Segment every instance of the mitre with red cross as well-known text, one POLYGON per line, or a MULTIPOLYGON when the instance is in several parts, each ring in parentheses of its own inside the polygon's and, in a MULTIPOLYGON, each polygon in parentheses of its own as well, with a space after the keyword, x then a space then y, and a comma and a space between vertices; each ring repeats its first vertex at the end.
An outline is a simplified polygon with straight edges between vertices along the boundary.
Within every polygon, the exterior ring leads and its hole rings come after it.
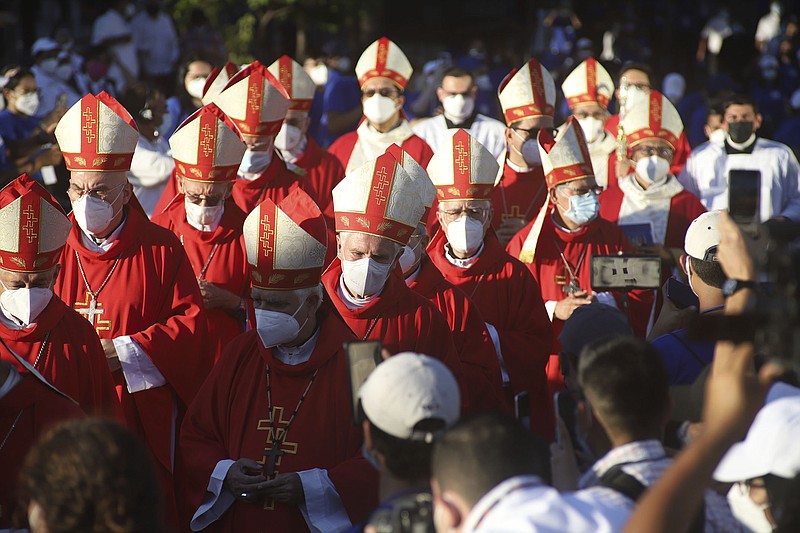
POLYGON ((678 112, 669 99, 656 90, 651 90, 647 99, 626 112, 625 116, 620 125, 624 130, 629 151, 643 140, 660 139, 665 140, 674 150, 678 143, 678 139, 683 131, 683 124, 678 112))
POLYGON ((425 207, 419 192, 421 185, 408 174, 396 157, 387 151, 376 159, 369 161, 346 176, 332 191, 337 232, 365 233, 389 239, 402 245, 406 244, 425 212, 425 207))
POLYGON ((316 86, 311 78, 305 71, 302 66, 287 55, 283 55, 269 66, 268 69, 278 80, 287 92, 291 100, 289 110, 305 112, 309 112, 316 89, 316 86))
POLYGON ((320 283, 327 247, 327 229, 324 217, 316 204, 302 189, 297 188, 277 204, 267 198, 247 216, 243 228, 247 258, 253 286, 264 289, 279 290, 290 290, 313 287, 320 283))
POLYGON ((47 271, 56 265, 72 225, 62 209, 49 192, 25 174, 23 174, 0 190, 0 268, 11 271, 28 273, 47 271))
POLYGON ((110 95, 104 91, 97 95, 87 94, 72 106, 59 121, 55 130, 55 134, 67 168, 72 171, 129 171, 139 134, 134 120, 128 111, 110 95))
POLYGON ((394 143, 385 151, 392 154, 400 163, 415 183, 419 194, 425 208, 422 218, 423 223, 427 219, 429 212, 436 197, 437 191, 426 170, 420 166, 418 162, 398 145, 394 143))
POLYGON ((355 71, 361 88, 369 79, 381 77, 388 79, 397 85, 403 91, 414 71, 407 57, 397 45, 386 37, 381 37, 367 47, 360 57, 355 67, 355 71))
POLYGON ((577 66, 562 82, 561 87, 570 109, 574 109, 582 105, 597 103, 606 110, 615 88, 612 78, 604 67, 594 57, 589 57, 577 66))
POLYGON ((498 95, 506 122, 509 126, 518 121, 543 116, 553 116, 556 97, 555 83, 550 73, 536 59, 532 58, 519 69, 512 70, 501 82, 498 91, 498 95))
POLYGON ((590 155, 582 128, 574 116, 570 116, 563 127, 559 131, 555 139, 546 128, 540 130, 537 139, 547 186, 551 188, 563 183, 594 176, 590 155))
POLYGON ((289 95, 277 79, 259 61, 255 61, 231 77, 225 88, 215 97, 213 102, 230 118, 244 136, 273 136, 277 134, 285 117, 290 101, 289 95))
POLYGON ((221 68, 215 67, 211 72, 207 78, 203 90, 203 95, 201 100, 204 105, 211 103, 216 96, 222 91, 232 77, 237 73, 238 69, 237 65, 228 60, 221 68))
POLYGON ((246 148, 235 126, 230 120, 215 104, 211 103, 200 108, 183 122, 172 135, 169 141, 176 167, 177 174, 183 178, 195 181, 218 182, 234 180, 246 148))
POLYGON ((499 167, 496 158, 478 141, 462 129, 448 130, 448 136, 440 145, 427 167, 429 175, 436 188, 439 201, 472 200, 485 200, 491 197, 499 167))

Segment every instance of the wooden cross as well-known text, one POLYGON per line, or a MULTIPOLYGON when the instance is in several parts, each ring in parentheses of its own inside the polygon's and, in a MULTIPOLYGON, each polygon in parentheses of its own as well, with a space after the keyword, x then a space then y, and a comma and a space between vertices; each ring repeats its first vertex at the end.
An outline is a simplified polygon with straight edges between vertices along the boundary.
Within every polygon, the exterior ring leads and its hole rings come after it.
POLYGON ((385 203, 387 199, 384 188, 389 185, 386 167, 382 167, 376 174, 379 180, 377 184, 372 188, 376 195, 376 203, 379 207, 384 201, 385 203))
MULTIPOLYGON (((279 473, 277 469, 281 464, 281 460, 284 455, 296 455, 298 452, 298 442, 284 442, 286 435, 285 431, 288 424, 288 420, 284 419, 284 407, 274 406, 270 418, 258 420, 257 431, 267 431, 267 437, 262 459, 258 463, 262 465, 266 465, 265 476, 269 479, 274 479, 279 473), (277 421, 274 425, 274 432, 272 420, 277 421)), ((274 510, 274 500, 267 497, 264 507, 265 510, 274 510)))
POLYGON ((274 234, 274 232, 271 228, 269 217, 266 215, 262 218, 261 224, 264 231, 260 237, 260 241, 264 249, 264 254, 267 258, 273 251, 273 249, 270 240, 274 234))
POLYGON ((111 320, 102 320, 98 318, 105 313, 103 308, 102 310, 102 304, 100 303, 87 291, 85 297, 84 302, 76 302, 74 308, 77 311, 84 316, 90 322, 97 332, 106 331, 110 331, 111 327, 111 320), (79 305, 84 307, 78 307, 79 305))
POLYGON ((504 222, 512 218, 523 219, 525 218, 523 213, 521 213, 519 205, 512 205, 509 213, 504 212, 501 216, 501 221, 504 222))
POLYGON ((86 141, 90 145, 96 137, 96 135, 94 132, 94 127, 96 124, 96 120, 93 115, 91 107, 87 106, 84 111, 83 116, 83 127, 85 135, 86 141))
POLYGON ((22 214, 26 216, 26 221, 24 226, 22 228, 25 232, 29 244, 35 240, 37 236, 35 224, 39 220, 36 216, 32 206, 28 205, 22 214))

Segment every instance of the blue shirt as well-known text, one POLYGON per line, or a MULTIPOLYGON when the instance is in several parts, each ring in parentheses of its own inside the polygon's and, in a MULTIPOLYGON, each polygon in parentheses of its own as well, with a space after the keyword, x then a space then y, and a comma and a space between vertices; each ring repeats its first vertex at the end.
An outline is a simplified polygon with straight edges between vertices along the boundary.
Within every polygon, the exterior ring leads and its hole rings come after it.
MULTIPOLYGON (((691 340, 686 337, 687 329, 682 329, 663 335, 649 343, 660 352, 668 372, 669 385, 690 385, 694 383, 699 375, 706 366, 712 362, 715 346, 715 341, 705 341, 691 340)), ((707 310, 703 314, 720 309, 720 307, 707 310)))
MULTIPOLYGON (((327 112, 346 112, 361 106, 361 98, 360 89, 357 79, 353 76, 346 76, 332 68, 328 68, 328 80, 323 91, 322 114, 317 141, 322 147, 327 148, 338 136, 348 132, 344 131, 337 134, 331 133, 327 127, 327 112)), ((355 131, 356 123, 353 128, 347 131, 355 131)))
MULTIPOLYGON (((9 163, 6 156, 7 143, 14 141, 23 140, 30 137, 39 124, 39 119, 35 117, 30 117, 22 115, 16 115, 6 109, 0 112, 0 136, 5 141, 2 146, 2 154, 0 157, 0 169, 5 169, 9 163)), ((30 177, 41 183, 44 181, 40 171, 38 171, 30 177)))

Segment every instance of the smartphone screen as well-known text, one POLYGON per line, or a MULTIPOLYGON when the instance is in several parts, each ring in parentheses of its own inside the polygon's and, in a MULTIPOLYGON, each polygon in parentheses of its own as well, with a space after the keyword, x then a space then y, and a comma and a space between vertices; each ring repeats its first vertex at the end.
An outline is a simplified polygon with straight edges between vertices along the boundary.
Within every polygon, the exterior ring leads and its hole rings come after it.
POLYGON ((527 390, 514 395, 514 399, 515 415, 518 422, 523 425, 526 429, 531 430, 529 394, 527 390))
POLYGON ((358 406, 359 396, 358 397, 360 387, 371 373, 382 360, 381 356, 382 346, 381 341, 371 340, 369 341, 357 341, 345 343, 344 347, 347 357, 351 392, 353 420, 354 424, 360 424, 360 418, 358 406))
POLYGON ((729 212, 732 219, 745 231, 754 232, 759 222, 760 193, 761 185, 761 173, 757 170, 751 170, 731 169, 729 173, 729 212))

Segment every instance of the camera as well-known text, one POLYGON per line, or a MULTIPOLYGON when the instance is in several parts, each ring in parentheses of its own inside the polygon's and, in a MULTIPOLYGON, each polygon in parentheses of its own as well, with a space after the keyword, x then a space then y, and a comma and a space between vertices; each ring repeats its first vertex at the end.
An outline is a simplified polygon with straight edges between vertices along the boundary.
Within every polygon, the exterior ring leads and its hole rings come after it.
POLYGON ((378 533, 435 533, 433 518, 432 497, 430 493, 416 493, 393 499, 391 508, 380 508, 374 512, 370 520, 369 525, 374 527, 378 533))

